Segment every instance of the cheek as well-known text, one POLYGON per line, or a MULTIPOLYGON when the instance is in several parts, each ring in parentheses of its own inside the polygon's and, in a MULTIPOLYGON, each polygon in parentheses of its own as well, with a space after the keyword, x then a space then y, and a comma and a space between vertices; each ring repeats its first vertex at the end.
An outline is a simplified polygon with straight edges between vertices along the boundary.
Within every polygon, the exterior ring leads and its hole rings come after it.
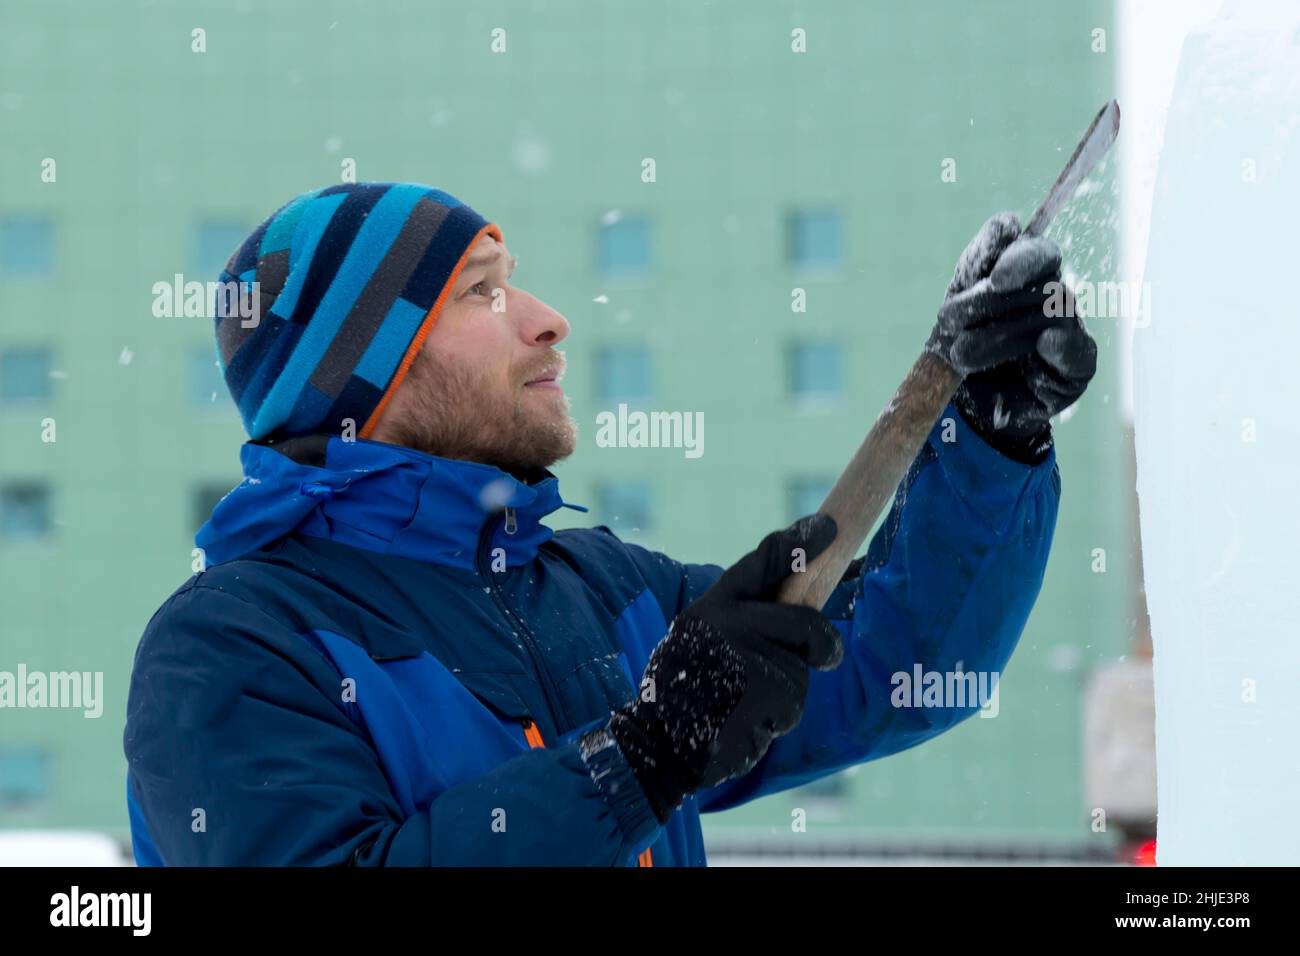
POLYGON ((434 325, 426 339, 424 347, 436 351, 440 362, 453 364, 468 373, 468 377, 496 388, 509 388, 512 384, 510 362, 513 339, 508 328, 499 315, 491 312, 489 306, 469 309, 458 307, 446 309, 434 325))

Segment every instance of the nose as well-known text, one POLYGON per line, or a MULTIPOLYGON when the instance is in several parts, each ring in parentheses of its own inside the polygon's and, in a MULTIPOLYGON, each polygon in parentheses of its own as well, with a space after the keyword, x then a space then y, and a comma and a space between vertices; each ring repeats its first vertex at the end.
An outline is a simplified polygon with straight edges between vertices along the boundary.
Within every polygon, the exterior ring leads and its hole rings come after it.
POLYGON ((520 290, 513 290, 521 301, 512 304, 510 310, 517 318, 519 325, 519 332, 525 343, 531 346, 553 346, 564 340, 569 332, 569 324, 564 316, 527 292, 520 290))

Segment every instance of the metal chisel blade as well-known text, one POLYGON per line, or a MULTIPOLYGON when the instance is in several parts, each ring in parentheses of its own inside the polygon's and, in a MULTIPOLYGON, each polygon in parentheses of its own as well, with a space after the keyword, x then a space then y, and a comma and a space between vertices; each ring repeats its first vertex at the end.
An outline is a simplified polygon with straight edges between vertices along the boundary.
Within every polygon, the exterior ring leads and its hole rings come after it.
POLYGON ((1088 128, 1045 199, 1034 214, 1024 231, 1025 235, 1041 235, 1056 214, 1070 198, 1116 139, 1120 124, 1120 109, 1116 100, 1110 100, 1098 113, 1088 128))

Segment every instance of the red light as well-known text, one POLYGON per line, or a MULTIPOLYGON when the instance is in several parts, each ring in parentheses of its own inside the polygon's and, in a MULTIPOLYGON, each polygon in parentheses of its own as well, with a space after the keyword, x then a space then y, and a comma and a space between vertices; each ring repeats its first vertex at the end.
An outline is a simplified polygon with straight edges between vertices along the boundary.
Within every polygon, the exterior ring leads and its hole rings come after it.
POLYGON ((1138 866, 1156 866, 1156 840, 1152 839, 1145 842, 1138 847, 1134 854, 1133 863, 1138 866))

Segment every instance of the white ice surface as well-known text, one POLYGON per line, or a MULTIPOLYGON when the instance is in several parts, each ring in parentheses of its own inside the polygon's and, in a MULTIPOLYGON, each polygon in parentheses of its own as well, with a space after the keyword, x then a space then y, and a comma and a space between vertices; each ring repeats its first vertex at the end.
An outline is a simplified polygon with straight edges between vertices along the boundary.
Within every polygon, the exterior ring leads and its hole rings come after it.
POLYGON ((1151 325, 1134 333, 1134 405, 1144 563, 1154 645, 1160 865, 1300 864, 1300 504, 1300 240, 1300 3, 1227 0, 1218 19, 1186 40, 1170 107, 1153 203, 1146 276, 1151 282, 1151 325))

